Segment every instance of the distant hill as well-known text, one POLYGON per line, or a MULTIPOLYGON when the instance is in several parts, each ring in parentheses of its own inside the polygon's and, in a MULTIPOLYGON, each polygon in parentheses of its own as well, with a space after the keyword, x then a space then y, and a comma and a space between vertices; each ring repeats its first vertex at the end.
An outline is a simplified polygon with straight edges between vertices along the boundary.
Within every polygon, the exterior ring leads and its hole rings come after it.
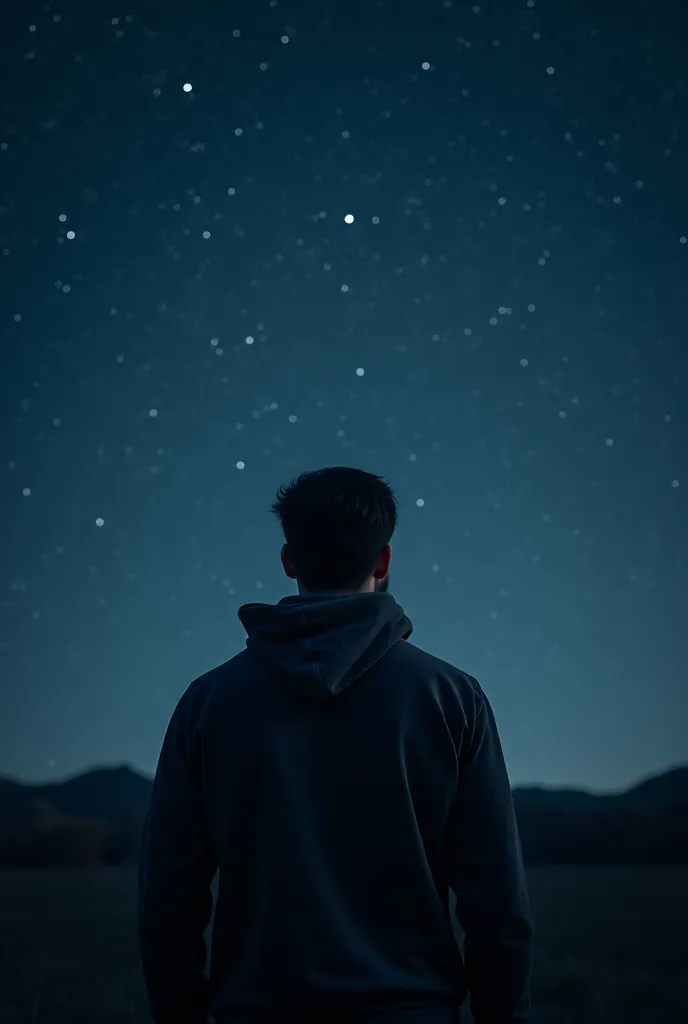
POLYGON ((622 792, 610 794, 595 794, 588 791, 572 789, 516 788, 513 792, 525 860, 532 864, 688 864, 688 767, 678 767, 649 778, 622 792))
POLYGON ((56 814, 70 818, 97 819, 111 826, 124 816, 134 813, 145 814, 152 790, 152 779, 125 766, 114 768, 95 768, 62 781, 48 784, 25 784, 0 775, 0 827, 34 823, 47 815, 56 814))
MULTIPOLYGON (((535 864, 688 864, 688 766, 678 767, 645 780, 622 793, 596 794, 584 790, 524 787, 513 790, 525 861, 535 864)), ((100 863, 134 863, 138 854, 141 830, 151 793, 152 779, 126 766, 111 768, 97 768, 56 783, 31 785, 0 775, 0 866, 81 866, 100 863)))
POLYGON ((688 766, 678 766, 663 773, 649 777, 629 788, 620 792, 597 794, 588 790, 572 788, 518 787, 514 789, 514 801, 521 806, 544 806, 553 805, 580 810, 592 810, 596 808, 610 808, 625 807, 657 811, 670 810, 675 807, 685 807, 688 802, 688 766))
POLYGON ((152 779, 127 767, 94 769, 57 783, 31 785, 0 776, 0 867, 90 866, 96 864, 134 863, 138 856, 142 826, 152 790, 152 779))

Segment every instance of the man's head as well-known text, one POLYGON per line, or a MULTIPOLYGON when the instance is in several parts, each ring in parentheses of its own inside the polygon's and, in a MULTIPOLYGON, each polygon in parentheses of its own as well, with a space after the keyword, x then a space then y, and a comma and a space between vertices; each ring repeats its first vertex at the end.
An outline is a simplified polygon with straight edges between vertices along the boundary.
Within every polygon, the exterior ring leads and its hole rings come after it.
POLYGON ((391 555, 390 541, 396 525, 397 501, 389 485, 380 477, 354 468, 331 467, 301 474, 286 487, 280 487, 271 509, 281 523, 286 542, 281 551, 282 565, 288 577, 297 580, 300 594, 386 591, 391 555))

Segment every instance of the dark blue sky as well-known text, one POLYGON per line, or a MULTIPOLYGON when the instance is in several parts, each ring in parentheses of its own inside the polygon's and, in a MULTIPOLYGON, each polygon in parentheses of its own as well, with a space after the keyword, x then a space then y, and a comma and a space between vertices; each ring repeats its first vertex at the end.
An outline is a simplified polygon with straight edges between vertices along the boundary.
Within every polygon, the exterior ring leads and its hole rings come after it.
POLYGON ((281 535, 268 510, 276 489, 299 471, 327 464, 352 464, 387 476, 401 501, 391 588, 415 624, 414 641, 477 676, 494 704, 513 781, 616 787, 688 758, 688 501, 688 103, 685 16, 674 2, 534 4, 252 2, 131 5, 132 15, 87 3, 23 3, 4 13, 0 60, 5 76, 0 123, 0 372, 1 444, 0 770, 30 780, 60 777, 95 763, 128 762, 151 773, 174 705, 192 678, 243 648, 237 605, 293 592, 278 563, 281 535))

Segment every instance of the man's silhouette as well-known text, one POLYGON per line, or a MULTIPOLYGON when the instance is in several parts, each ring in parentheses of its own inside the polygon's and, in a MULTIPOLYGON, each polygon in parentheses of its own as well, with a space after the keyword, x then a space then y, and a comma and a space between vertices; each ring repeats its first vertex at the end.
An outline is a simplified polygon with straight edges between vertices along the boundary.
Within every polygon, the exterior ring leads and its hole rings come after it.
POLYGON ((408 642, 413 626, 386 586, 398 504, 381 477, 341 466, 304 474, 278 493, 273 508, 283 527, 282 566, 299 591, 274 605, 247 603, 237 613, 248 635, 245 651, 193 682, 175 708, 161 751, 145 828, 140 867, 139 928, 143 965, 155 1024, 201 1024, 211 1012, 217 1021, 235 1024, 362 1022, 370 1024, 451 1024, 468 994, 476 1024, 522 1024, 528 1012, 532 926, 512 797, 492 708, 476 679, 408 642), (220 869, 208 980, 204 936, 211 912, 211 880, 220 869), (463 958, 454 936, 449 908, 449 888, 456 895, 456 916, 466 936, 463 958))

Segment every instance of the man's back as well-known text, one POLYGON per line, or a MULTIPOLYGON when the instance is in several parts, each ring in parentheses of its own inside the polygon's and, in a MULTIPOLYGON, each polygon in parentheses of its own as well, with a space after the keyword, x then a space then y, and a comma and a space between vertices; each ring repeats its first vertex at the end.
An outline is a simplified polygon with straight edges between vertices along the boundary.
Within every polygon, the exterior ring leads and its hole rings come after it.
POLYGON ((145 948, 160 950, 161 936, 146 932, 146 906, 158 910, 167 872, 176 872, 177 906, 170 908, 170 920, 182 918, 200 897, 185 885, 173 848, 180 836, 165 836, 165 822, 172 819, 168 804, 191 784, 200 804, 196 855, 216 860, 220 875, 211 957, 209 1004, 218 1021, 290 1016, 306 1021, 383 1012, 458 1008, 469 988, 477 1024, 517 1024, 527 1013, 531 926, 511 794, 491 709, 476 680, 406 642, 412 625, 389 593, 287 598, 277 605, 247 605, 238 612, 248 632, 247 651, 194 682, 178 705, 163 748, 148 820, 141 879, 141 937, 149 981, 156 970, 145 948), (466 932, 466 966, 455 941, 448 908, 449 886, 457 895, 457 915, 466 932))

